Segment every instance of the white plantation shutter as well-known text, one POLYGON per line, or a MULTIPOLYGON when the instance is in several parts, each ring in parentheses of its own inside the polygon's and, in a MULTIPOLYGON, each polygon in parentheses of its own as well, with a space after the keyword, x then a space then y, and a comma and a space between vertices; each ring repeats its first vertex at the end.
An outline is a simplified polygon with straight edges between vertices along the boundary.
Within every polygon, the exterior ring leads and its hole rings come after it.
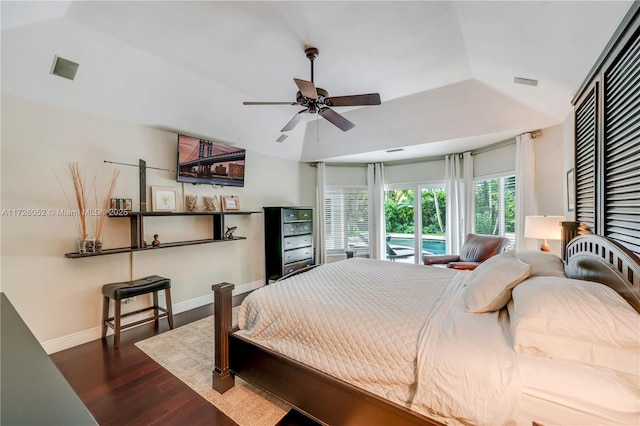
POLYGON ((506 236, 510 241, 508 248, 513 248, 515 245, 515 216, 513 211, 507 211, 507 206, 515 206, 516 181, 515 176, 506 176, 491 179, 477 180, 474 185, 475 209, 475 232, 481 234, 506 236))
POLYGON ((368 246, 368 197, 366 188, 335 188, 327 187, 325 191, 325 247, 328 252, 342 252, 348 249, 350 245, 357 244, 360 248, 368 246))

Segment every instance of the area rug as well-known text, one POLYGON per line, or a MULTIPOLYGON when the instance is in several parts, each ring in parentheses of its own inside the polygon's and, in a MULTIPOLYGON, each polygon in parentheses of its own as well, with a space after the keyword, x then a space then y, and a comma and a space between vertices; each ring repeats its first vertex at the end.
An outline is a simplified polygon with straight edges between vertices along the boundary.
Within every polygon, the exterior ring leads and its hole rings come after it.
POLYGON ((292 407, 277 398, 236 377, 235 386, 224 394, 220 394, 212 389, 212 373, 214 362, 213 315, 136 343, 137 347, 203 397, 209 401, 233 420, 242 426, 274 426, 292 407))

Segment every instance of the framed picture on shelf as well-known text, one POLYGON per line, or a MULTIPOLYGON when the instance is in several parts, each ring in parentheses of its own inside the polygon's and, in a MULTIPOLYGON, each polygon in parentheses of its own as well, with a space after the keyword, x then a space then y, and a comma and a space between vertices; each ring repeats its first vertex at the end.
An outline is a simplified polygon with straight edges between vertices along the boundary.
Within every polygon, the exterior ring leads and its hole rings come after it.
POLYGON ((575 172, 573 167, 567 173, 567 205, 569 213, 575 211, 575 172))
POLYGON ((152 207, 152 211, 157 212, 173 212, 177 211, 177 190, 172 187, 152 186, 151 189, 152 207))
POLYGON ((231 196, 222 195, 224 196, 221 196, 222 206, 222 211, 226 212, 229 211, 239 211, 240 209, 240 204, 238 196, 229 195, 231 196))

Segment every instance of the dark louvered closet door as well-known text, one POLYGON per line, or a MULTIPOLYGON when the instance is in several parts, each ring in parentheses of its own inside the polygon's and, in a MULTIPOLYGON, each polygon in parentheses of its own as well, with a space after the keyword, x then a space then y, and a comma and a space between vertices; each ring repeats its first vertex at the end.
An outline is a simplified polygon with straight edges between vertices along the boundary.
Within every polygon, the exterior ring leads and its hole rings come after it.
POLYGON ((576 181, 576 221, 588 226, 595 231, 596 195, 596 146, 597 124, 596 118, 597 87, 595 87, 575 110, 576 152, 575 177, 576 181))
POLYGON ((604 194, 605 198, 604 217, 605 235, 615 240, 640 255, 640 39, 637 32, 628 45, 604 73, 604 101, 605 107, 604 128, 605 132, 604 145, 604 194))

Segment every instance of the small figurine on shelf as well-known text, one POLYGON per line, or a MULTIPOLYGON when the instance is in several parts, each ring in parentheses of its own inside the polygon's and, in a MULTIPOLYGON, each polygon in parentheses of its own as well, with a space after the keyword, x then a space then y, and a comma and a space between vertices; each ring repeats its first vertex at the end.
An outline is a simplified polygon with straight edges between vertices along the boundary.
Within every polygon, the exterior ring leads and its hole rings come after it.
POLYGON ((158 247, 160 244, 160 242, 158 238, 159 236, 158 234, 154 234, 154 239, 152 243, 153 248, 154 247, 158 247))
POLYGON ((226 232, 225 233, 224 238, 227 239, 233 239, 233 233, 236 231, 237 227, 238 226, 233 226, 235 227, 228 227, 226 232))

